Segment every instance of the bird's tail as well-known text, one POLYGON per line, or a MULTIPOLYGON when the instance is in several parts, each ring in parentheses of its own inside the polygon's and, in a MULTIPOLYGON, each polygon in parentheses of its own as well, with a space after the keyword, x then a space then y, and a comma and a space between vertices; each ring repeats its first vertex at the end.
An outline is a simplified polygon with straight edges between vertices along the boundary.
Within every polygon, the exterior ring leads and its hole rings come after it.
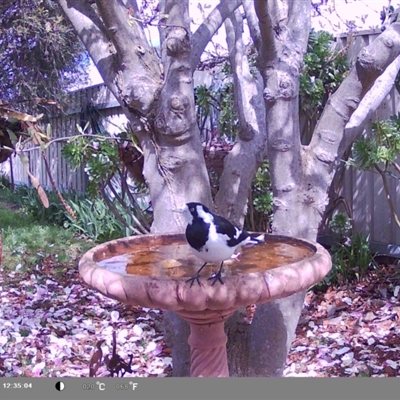
POLYGON ((251 246, 265 242, 265 234, 260 234, 262 235, 254 236, 250 236, 250 240, 246 243, 246 247, 249 246, 251 246))

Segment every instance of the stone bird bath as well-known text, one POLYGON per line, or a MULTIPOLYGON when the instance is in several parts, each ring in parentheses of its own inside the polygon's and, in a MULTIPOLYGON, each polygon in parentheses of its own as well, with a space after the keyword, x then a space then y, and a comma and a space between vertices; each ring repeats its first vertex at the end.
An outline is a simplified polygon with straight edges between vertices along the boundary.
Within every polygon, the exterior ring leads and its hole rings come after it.
POLYGON ((99 245, 84 254, 79 263, 79 272, 86 283, 106 296, 127 304, 173 311, 190 323, 190 333, 188 341, 191 351, 191 377, 229 377, 226 348, 227 338, 224 331, 224 323, 239 307, 263 303, 290 295, 307 289, 324 278, 331 268, 331 256, 320 244, 283 236, 267 235, 265 243, 255 246, 241 249, 241 260, 229 260, 224 263, 223 285, 218 282, 213 286, 207 279, 219 266, 208 265, 201 273, 201 287, 195 283, 192 287, 185 281, 197 271, 202 262, 192 254, 183 234, 171 234, 167 235, 147 235, 122 238, 99 245))

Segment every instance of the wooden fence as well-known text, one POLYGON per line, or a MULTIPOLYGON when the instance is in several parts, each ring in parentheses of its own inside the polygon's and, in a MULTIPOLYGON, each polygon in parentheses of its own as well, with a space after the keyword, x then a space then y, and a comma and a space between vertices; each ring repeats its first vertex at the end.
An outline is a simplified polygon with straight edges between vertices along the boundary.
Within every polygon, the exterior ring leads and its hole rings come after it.
MULTIPOLYGON (((400 230, 391 215, 380 175, 373 172, 361 172, 352 167, 347 167, 344 176, 344 182, 341 194, 345 199, 348 204, 351 211, 356 231, 369 235, 371 240, 375 242, 396 245, 400 245, 400 230)), ((364 132, 365 135, 371 135, 371 123, 377 120, 387 119, 393 115, 397 115, 400 111, 400 94, 394 86, 389 94, 377 110, 374 116, 367 125, 364 132)), ((349 40, 351 40, 348 52, 349 61, 353 63, 361 49, 370 43, 378 36, 380 32, 365 31, 361 32, 350 39, 346 35, 340 36, 338 45, 341 47, 345 46, 349 40)), ((400 186, 397 179, 389 176, 388 181, 390 189, 390 193, 397 212, 400 215, 400 186)), ((393 248, 397 253, 399 249, 393 248)))
MULTIPOLYGON (((360 172, 351 167, 347 167, 344 179, 344 184, 341 194, 345 199, 351 210, 356 231, 370 235, 371 240, 383 243, 400 244, 400 230, 394 222, 390 214, 380 176, 371 172, 360 172)), ((104 85, 98 85, 71 93, 69 99, 70 107, 66 115, 48 117, 48 121, 52 127, 52 134, 54 138, 77 134, 76 125, 81 123, 82 112, 88 104, 93 104, 104 118, 102 122, 109 133, 115 133, 125 126, 127 121, 118 103, 104 85)), ((67 164, 61 153, 62 145, 60 141, 46 149, 46 154, 51 164, 51 172, 59 188, 65 190, 84 191, 87 183, 87 177, 83 169, 73 172, 67 164)), ((385 119, 400 112, 400 95, 394 87, 375 114, 374 119, 385 119)), ((355 59, 361 48, 368 44, 378 36, 379 32, 366 31, 352 37, 348 52, 351 63, 355 59)), ((50 187, 50 182, 39 151, 33 151, 29 153, 30 170, 38 178, 44 187, 50 187)), ((13 173, 16 183, 29 184, 29 179, 23 167, 17 158, 12 158, 13 173)), ((389 177, 390 190, 398 213, 400 213, 400 187, 396 179, 389 177)), ((349 39, 346 35, 338 38, 337 46, 344 47, 349 39)), ((11 165, 7 162, 0 166, 0 173, 9 173, 11 165)), ((210 77, 200 73, 195 81, 202 83, 210 79, 210 77)), ((366 128, 366 133, 371 132, 370 123, 366 128)))

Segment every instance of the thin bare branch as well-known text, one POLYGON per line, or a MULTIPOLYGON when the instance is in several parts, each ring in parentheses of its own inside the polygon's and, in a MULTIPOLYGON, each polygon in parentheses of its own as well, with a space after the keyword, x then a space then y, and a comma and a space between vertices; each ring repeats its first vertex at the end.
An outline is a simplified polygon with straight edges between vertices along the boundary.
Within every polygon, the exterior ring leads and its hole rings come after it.
POLYGON ((400 175, 400 166, 397 162, 393 161, 395 162, 392 162, 392 165, 396 170, 400 175))
POLYGON ((264 55, 260 58, 263 60, 262 62, 267 64, 272 61, 276 59, 277 53, 277 46, 274 32, 274 28, 277 29, 278 27, 273 20, 273 16, 270 9, 268 1, 263 0, 254 0, 254 5, 257 16, 259 21, 259 25, 260 33, 262 40, 261 44, 260 53, 264 55))
POLYGON ((192 42, 193 44, 191 60, 192 71, 194 71, 200 61, 201 56, 205 48, 211 39, 221 26, 227 17, 241 5, 241 0, 221 0, 221 2, 214 8, 192 36, 192 42))
POLYGON ((252 76, 242 39, 243 22, 241 12, 237 10, 226 19, 225 24, 230 61, 234 79, 235 100, 239 117, 239 132, 238 137, 233 148, 224 161, 224 170, 220 180, 220 188, 216 196, 215 202, 218 213, 223 215, 238 225, 242 225, 246 214, 247 201, 251 190, 251 185, 255 174, 263 159, 266 134, 265 109, 262 95, 263 89, 261 75, 252 76))
POLYGON ((396 212, 392 197, 391 197, 389 185, 385 171, 383 171, 376 163, 375 168, 381 176, 383 183, 384 188, 390 211, 394 220, 395 220, 397 226, 400 228, 400 221, 399 217, 396 212))
POLYGON ((101 193, 104 200, 107 206, 112 213, 118 221, 119 221, 123 224, 125 228, 128 228, 132 232, 139 235, 143 233, 141 232, 132 226, 127 223, 122 217, 115 206, 110 200, 106 193, 105 192, 104 188, 101 188, 101 193))
POLYGON ((106 0, 96 0, 97 7, 117 52, 118 66, 118 74, 116 82, 120 98, 132 109, 137 110, 140 114, 145 115, 149 112, 153 102, 155 91, 161 86, 161 72, 159 63, 155 56, 152 48, 148 42, 141 22, 137 15, 137 11, 132 7, 127 7, 122 0, 115 0, 111 2, 106 0))
POLYGON ((255 46, 258 51, 260 51, 261 43, 261 34, 257 16, 254 5, 254 0, 242 0, 242 4, 244 9, 251 37, 255 46))
POLYGON ((392 89, 396 79, 400 66, 400 55, 390 64, 379 78, 375 82, 371 89, 369 90, 361 101, 357 109, 355 110, 346 126, 340 147, 342 149, 348 148, 351 144, 362 132, 366 123, 372 116, 392 89))
POLYGON ((115 50, 110 43, 107 31, 103 23, 97 16, 88 1, 74 0, 57 0, 64 13, 73 26, 79 37, 89 53, 99 72, 105 82, 110 82, 109 87, 113 94, 117 94, 116 86, 110 83, 114 82, 117 72, 116 67, 115 50))
POLYGON ((350 138, 345 136, 345 127, 350 118, 366 94, 371 88, 376 80, 390 65, 397 57, 400 53, 400 23, 395 23, 387 27, 387 28, 376 40, 362 50, 356 62, 343 82, 336 92, 331 96, 326 106, 314 133, 309 150, 313 152, 320 163, 328 167, 332 163, 346 150, 345 145, 351 143, 350 138))
MULTIPOLYGON (((78 134, 80 135, 69 136, 57 138, 55 138, 45 143, 47 147, 54 143, 58 142, 71 141, 80 138, 84 137, 97 139, 101 140, 112 141, 123 141, 132 142, 132 140, 128 138, 121 139, 114 137, 108 137, 100 135, 90 134, 78 134)), ((41 150, 41 146, 36 146, 34 147, 26 148, 20 151, 26 152, 29 152, 37 150, 41 150)), ((10 149, 11 152, 13 152, 13 149, 10 149)))

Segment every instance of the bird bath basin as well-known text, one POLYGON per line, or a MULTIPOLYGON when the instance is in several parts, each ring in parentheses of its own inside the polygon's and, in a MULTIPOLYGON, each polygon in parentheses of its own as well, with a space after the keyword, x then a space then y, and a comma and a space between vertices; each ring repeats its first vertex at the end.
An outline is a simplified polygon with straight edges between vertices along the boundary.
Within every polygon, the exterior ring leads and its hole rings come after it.
POLYGON ((200 377, 229 377, 226 349, 227 338, 224 331, 224 323, 238 308, 254 304, 260 304, 306 290, 311 286, 324 278, 331 268, 331 256, 320 244, 283 236, 267 235, 264 243, 248 248, 242 248, 240 260, 231 259, 224 263, 224 284, 217 283, 213 287, 207 278, 218 269, 218 265, 207 265, 201 273, 201 287, 196 282, 192 287, 186 282, 197 270, 203 262, 193 255, 183 234, 170 234, 168 235, 147 235, 122 238, 99 245, 84 254, 79 263, 79 272, 86 283, 106 296, 127 304, 173 311, 189 322, 191 331, 188 341, 191 349, 191 376, 200 377))

